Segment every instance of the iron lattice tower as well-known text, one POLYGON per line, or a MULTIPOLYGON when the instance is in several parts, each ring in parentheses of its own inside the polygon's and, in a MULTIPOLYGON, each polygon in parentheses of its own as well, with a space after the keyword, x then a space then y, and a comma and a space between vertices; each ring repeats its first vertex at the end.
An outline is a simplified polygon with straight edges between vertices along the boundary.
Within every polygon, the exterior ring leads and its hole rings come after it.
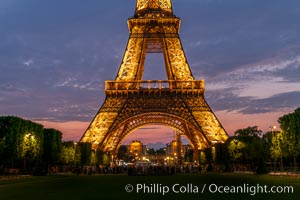
POLYGON ((105 152, 109 152, 115 155, 123 139, 128 135, 137 129, 145 125, 152 124, 159 124, 168 126, 176 130, 187 137, 195 151, 209 147, 215 143, 223 143, 228 137, 226 132, 207 103, 204 98, 204 81, 194 79, 185 55, 179 36, 180 25, 181 21, 173 13, 171 0, 137 0, 135 13, 133 17, 128 20, 128 26, 130 33, 126 50, 116 78, 112 81, 105 81, 105 87, 106 99, 91 123, 82 137, 80 142, 91 142, 94 149, 99 148, 105 152), (166 72, 168 80, 143 80, 145 58, 147 53, 163 53, 165 64, 166 72))

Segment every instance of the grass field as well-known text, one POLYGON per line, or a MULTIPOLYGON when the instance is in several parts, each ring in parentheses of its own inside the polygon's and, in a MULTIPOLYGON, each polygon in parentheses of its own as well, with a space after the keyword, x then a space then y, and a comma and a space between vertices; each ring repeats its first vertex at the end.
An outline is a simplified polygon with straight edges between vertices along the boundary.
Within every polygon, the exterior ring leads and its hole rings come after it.
POLYGON ((268 199, 275 200, 290 199, 288 200, 300 199, 300 178, 278 177, 266 175, 218 174, 190 174, 186 175, 160 176, 138 176, 116 175, 104 175, 86 176, 64 175, 55 176, 35 177, 19 180, 0 182, 0 199, 7 200, 67 200, 106 200, 123 199, 127 200, 138 199, 149 199, 153 200, 162 199, 183 200, 192 199, 223 199, 240 199, 244 200, 249 199, 268 199), (283 186, 293 186, 293 194, 286 193, 282 194, 260 193, 253 195, 255 191, 253 191, 258 184, 262 187, 267 187, 268 191, 273 186, 280 186, 278 190, 283 190, 283 186), (232 190, 238 186, 247 190, 243 193, 233 194, 227 194, 234 191, 232 190), (216 190, 216 186, 220 187, 220 192, 211 193, 216 190), (227 189, 219 186, 230 186, 227 189), (126 192, 125 189, 134 191, 126 192), (137 187, 142 187, 138 191, 137 187), (173 192, 173 186, 176 184, 173 192), (165 190, 165 195, 162 194, 165 190))

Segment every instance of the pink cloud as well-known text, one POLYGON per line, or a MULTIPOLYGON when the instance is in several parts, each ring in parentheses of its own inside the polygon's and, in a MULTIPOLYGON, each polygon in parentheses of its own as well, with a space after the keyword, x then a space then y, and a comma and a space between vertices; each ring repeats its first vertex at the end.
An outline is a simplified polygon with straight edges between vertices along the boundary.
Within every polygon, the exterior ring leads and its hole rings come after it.
POLYGON ((148 125, 134 132, 129 135, 123 140, 122 144, 129 144, 134 140, 139 140, 145 144, 160 142, 163 143, 170 143, 174 138, 175 131, 172 129, 166 126, 156 125, 148 125))
MULTIPOLYGON (((265 132, 270 130, 270 126, 273 125, 279 126, 277 122, 278 118, 286 114, 281 112, 259 114, 251 115, 242 114, 237 112, 230 112, 222 111, 215 113, 223 125, 225 129, 229 135, 233 135, 236 130, 238 129, 256 125, 260 129, 265 132)), ((167 126, 155 125, 149 125, 144 127, 137 130, 126 137, 122 142, 122 144, 129 144, 133 140, 139 140, 146 144, 159 142, 163 143, 167 143, 171 142, 174 138, 175 131, 167 126)), ((89 124, 89 122, 73 121, 63 122, 37 121, 35 122, 42 124, 46 128, 54 128, 61 131, 63 134, 63 140, 66 141, 72 140, 79 141, 89 124)))
POLYGON ((278 118, 284 115, 286 113, 280 112, 267 113, 257 114, 243 114, 236 112, 232 112, 220 111, 216 113, 223 126, 229 135, 233 135, 236 130, 250 126, 258 126, 258 128, 264 132, 270 131, 270 126, 275 125, 279 128, 278 121, 277 123, 278 118))
POLYGON ((41 124, 46 128, 54 128, 62 132, 63 134, 63 140, 66 141, 79 141, 81 137, 85 131, 89 124, 89 122, 72 121, 64 122, 59 122, 41 121, 36 121, 36 122, 41 124))

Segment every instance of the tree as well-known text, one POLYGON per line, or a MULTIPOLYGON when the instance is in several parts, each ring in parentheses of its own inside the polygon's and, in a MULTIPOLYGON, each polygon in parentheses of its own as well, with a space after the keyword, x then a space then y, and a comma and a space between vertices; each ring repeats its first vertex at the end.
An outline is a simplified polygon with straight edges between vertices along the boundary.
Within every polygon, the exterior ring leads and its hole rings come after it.
POLYGON ((271 155, 275 162, 278 160, 280 160, 280 167, 282 172, 283 170, 283 160, 282 160, 284 152, 286 145, 284 142, 283 136, 283 132, 279 131, 281 132, 277 132, 273 133, 272 141, 272 145, 270 149, 271 155))
POLYGON ((3 117, 0 117, 0 136, 2 145, 2 155, 1 159, 4 165, 9 168, 16 168, 23 169, 24 172, 31 171, 39 165, 43 151, 43 136, 44 131, 43 126, 34 122, 17 117, 11 116, 7 116, 3 117))
POLYGON ((72 141, 67 141, 69 142, 64 142, 62 143, 62 147, 59 160, 62 164, 70 165, 71 164, 75 164, 76 156, 76 143, 72 141))
POLYGON ((156 150, 154 148, 150 148, 148 149, 147 150, 147 154, 150 155, 156 155, 156 150))
POLYGON ((3 159, 5 156, 5 151, 4 153, 5 145, 5 139, 0 137, 0 159, 1 157, 0 162, 0 175, 3 174, 4 165, 5 161, 4 163, 5 160, 3 159))
POLYGON ((98 149, 96 152, 96 157, 98 162, 96 163, 98 164, 105 165, 109 165, 111 160, 110 157, 109 153, 105 152, 101 151, 103 150, 98 149))
POLYGON ((161 148, 157 150, 156 149, 156 154, 159 155, 166 155, 166 148, 161 148))
POLYGON ((283 116, 279 118, 278 122, 279 122, 282 133, 282 141, 286 146, 286 150, 287 156, 293 159, 294 167, 294 169, 296 169, 297 163, 297 157, 299 157, 300 153, 300 108, 298 108, 292 113, 283 116))
POLYGON ((92 148, 91 143, 83 142, 85 143, 79 143, 78 146, 79 144, 80 158, 80 164, 83 165, 90 165, 91 161, 92 148))
POLYGON ((262 132, 262 131, 258 129, 258 126, 250 126, 248 127, 243 129, 239 129, 235 131, 235 136, 252 136, 256 137, 261 136, 262 132))
POLYGON ((227 140, 227 142, 228 150, 231 161, 236 162, 242 162, 244 160, 245 156, 244 157, 246 144, 239 139, 239 137, 235 136, 232 137, 227 140))
POLYGON ((212 148, 206 148, 204 151, 206 159, 208 163, 207 171, 211 171, 213 170, 212 165, 213 159, 212 148))
POLYGON ((128 150, 127 146, 123 145, 121 145, 118 151, 117 158, 127 161, 128 161, 128 152, 127 154, 128 150))
POLYGON ((62 134, 60 131, 53 129, 44 129, 44 147, 43 160, 48 164, 54 164, 58 162, 62 148, 62 134))
POLYGON ((265 157, 267 160, 267 161, 271 162, 272 155, 271 154, 272 140, 274 132, 268 131, 270 132, 267 132, 263 135, 262 140, 263 146, 263 150, 265 157))
POLYGON ((253 127, 249 127, 235 131, 235 136, 232 137, 228 139, 226 143, 227 145, 230 160, 234 163, 240 165, 238 164, 246 163, 250 164, 252 167, 252 169, 256 168, 256 172, 259 173, 266 173, 265 160, 265 155, 263 149, 263 145, 262 140, 260 136, 262 132, 263 131, 259 130, 257 126, 251 126, 253 127))
POLYGON ((232 171, 232 169, 229 157, 228 149, 226 144, 220 143, 218 143, 214 145, 215 152, 214 161, 216 164, 220 164, 224 166, 224 171, 228 172, 232 171))
POLYGON ((190 149, 186 151, 184 157, 184 161, 187 162, 193 162, 193 160, 194 150, 192 149, 190 149))

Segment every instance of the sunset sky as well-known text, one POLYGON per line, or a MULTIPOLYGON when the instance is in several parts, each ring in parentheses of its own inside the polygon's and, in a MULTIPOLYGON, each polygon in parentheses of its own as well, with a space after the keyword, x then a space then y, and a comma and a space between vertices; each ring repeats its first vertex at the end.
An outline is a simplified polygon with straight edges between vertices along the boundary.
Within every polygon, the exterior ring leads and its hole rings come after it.
MULTIPOLYGON (((104 90, 104 81, 115 79, 128 39, 127 19, 134 14, 135 0, 26 0, 0 0, 0 115, 15 115, 41 123, 47 127, 55 128, 62 131, 64 140, 79 140, 105 99, 104 90)), ((277 119, 284 114, 291 112, 300 106, 300 0, 173 0, 173 13, 182 19, 180 37, 191 69, 196 79, 204 79, 206 84, 205 98, 229 134, 232 135, 235 130, 249 126, 258 125, 261 130, 268 132, 270 125, 277 124, 277 119)), ((167 143, 172 139, 174 133, 170 128, 158 126, 147 126, 139 130, 126 139, 125 143, 133 139, 141 139, 145 144, 158 142, 167 143)), ((150 54, 146 59, 144 80, 166 79, 162 54, 150 54)))

